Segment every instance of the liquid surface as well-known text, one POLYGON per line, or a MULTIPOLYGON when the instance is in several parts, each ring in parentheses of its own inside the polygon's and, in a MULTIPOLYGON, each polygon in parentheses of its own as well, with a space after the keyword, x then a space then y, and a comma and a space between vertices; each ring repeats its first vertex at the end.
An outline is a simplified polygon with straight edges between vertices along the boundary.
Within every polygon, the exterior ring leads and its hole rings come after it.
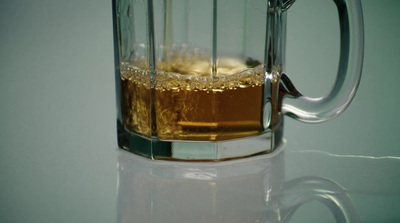
POLYGON ((264 80, 264 67, 260 65, 249 69, 246 62, 231 58, 225 58, 219 59, 217 72, 213 74, 209 60, 199 54, 186 55, 184 56, 179 54, 170 58, 169 63, 158 61, 155 74, 155 81, 151 81, 151 74, 144 59, 138 59, 130 64, 125 63, 121 65, 122 110, 125 127, 131 131, 147 137, 156 136, 160 139, 175 140, 212 141, 230 139, 258 134, 263 131, 262 124, 262 104, 264 80))

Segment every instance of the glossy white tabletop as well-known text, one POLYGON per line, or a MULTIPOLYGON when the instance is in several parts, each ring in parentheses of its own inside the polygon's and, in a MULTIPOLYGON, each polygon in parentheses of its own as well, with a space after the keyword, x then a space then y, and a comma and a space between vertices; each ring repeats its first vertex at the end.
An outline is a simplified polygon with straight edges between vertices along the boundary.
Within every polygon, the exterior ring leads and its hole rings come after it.
MULTIPOLYGON (((0 2, 0 222, 227 222, 261 222, 272 219, 277 210, 284 212, 295 206, 296 197, 318 192, 319 197, 339 197, 362 222, 400 222, 400 134, 398 85, 400 81, 399 69, 400 35, 399 16, 400 0, 363 0, 365 27, 365 55, 363 75, 357 94, 349 108, 339 117, 326 123, 311 125, 286 118, 284 132, 286 143, 281 150, 273 154, 237 161, 205 164, 151 161, 117 149, 111 0, 92 1, 86 0, 21 0, 0 2)), ((298 0, 290 9, 288 19, 287 72, 300 92, 314 96, 321 96, 328 93, 336 74, 339 51, 339 31, 335 6, 330 0, 298 0)), ((336 222, 324 200, 312 199, 298 208, 289 222, 336 222)))

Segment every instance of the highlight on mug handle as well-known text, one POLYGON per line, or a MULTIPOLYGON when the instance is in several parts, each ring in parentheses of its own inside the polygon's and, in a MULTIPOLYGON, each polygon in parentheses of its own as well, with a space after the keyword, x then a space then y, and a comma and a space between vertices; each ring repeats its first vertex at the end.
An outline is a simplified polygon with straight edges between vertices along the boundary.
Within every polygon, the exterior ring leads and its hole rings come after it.
MULTIPOLYGON (((354 96, 358 87, 360 81, 362 69, 364 49, 364 32, 361 0, 334 0, 338 10, 340 23, 340 55, 339 64, 336 81, 332 90, 327 96, 319 98, 313 98, 302 95, 296 91, 294 97, 287 96, 283 101, 282 108, 282 113, 297 120, 309 123, 317 123, 325 121, 335 117, 343 112, 350 103, 354 96)), ((286 78, 282 78, 283 84, 290 85, 292 83, 284 83, 286 78)), ((292 3, 295 1, 287 1, 292 3)))

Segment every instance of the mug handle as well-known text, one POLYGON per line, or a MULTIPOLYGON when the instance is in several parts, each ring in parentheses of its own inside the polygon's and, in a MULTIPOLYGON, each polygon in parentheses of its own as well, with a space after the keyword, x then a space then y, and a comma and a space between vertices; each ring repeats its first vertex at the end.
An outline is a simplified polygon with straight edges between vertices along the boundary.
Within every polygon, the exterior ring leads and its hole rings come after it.
POLYGON ((281 218, 282 222, 288 222, 300 206, 311 201, 318 201, 327 206, 335 218, 336 222, 347 222, 356 223, 361 221, 357 208, 345 189, 332 181, 319 177, 301 177, 287 182, 284 187, 284 194, 289 196, 284 200, 291 205, 281 209, 281 218))
MULTIPOLYGON (((282 113, 297 120, 309 123, 317 123, 325 121, 335 117, 343 112, 350 103, 354 96, 359 85, 362 69, 364 45, 364 32, 361 0, 334 0, 338 10, 340 23, 340 55, 339 64, 336 81, 332 90, 327 96, 319 98, 311 98, 298 93, 286 76, 282 74, 282 83, 287 90, 289 90, 289 95, 285 97, 282 103, 282 113)), ((295 1, 287 1, 291 4, 295 1)))

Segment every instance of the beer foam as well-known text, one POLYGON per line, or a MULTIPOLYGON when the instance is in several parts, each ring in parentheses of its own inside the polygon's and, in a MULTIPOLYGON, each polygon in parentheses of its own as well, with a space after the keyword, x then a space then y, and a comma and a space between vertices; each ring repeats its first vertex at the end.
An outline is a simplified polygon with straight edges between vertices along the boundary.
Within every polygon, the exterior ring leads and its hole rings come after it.
POLYGON ((144 70, 131 66, 123 66, 121 70, 121 79, 127 79, 148 88, 154 88, 157 90, 190 90, 219 91, 228 89, 245 88, 245 87, 258 86, 263 84, 265 79, 264 76, 264 65, 260 65, 254 68, 247 69, 241 72, 229 75, 220 74, 205 76, 187 75, 173 72, 159 71, 155 70, 155 83, 151 84, 151 70, 144 70))
POLYGON ((212 75, 210 57, 204 51, 183 49, 172 51, 167 61, 160 60, 156 61, 156 68, 153 75, 149 68, 146 58, 142 57, 134 60, 130 63, 123 62, 121 65, 121 79, 131 81, 147 88, 154 88, 157 90, 190 90, 199 91, 197 90, 219 92, 224 90, 259 86, 263 84, 265 79, 264 73, 265 71, 265 65, 261 64, 253 68, 248 68, 245 62, 239 59, 230 57, 219 58, 217 62, 217 73, 212 75))

